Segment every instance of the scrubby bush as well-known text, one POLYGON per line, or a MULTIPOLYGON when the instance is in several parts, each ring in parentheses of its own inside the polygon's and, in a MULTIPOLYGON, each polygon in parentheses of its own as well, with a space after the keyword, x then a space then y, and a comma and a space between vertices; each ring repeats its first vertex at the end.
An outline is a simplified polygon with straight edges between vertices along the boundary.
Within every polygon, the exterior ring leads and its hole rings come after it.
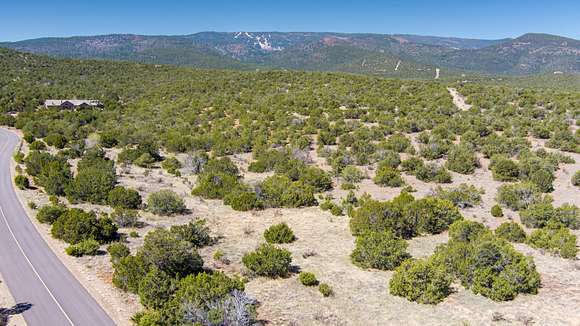
POLYGON ((295 237, 293 232, 291 228, 285 223, 281 223, 273 225, 264 231, 264 237, 267 242, 270 243, 280 244, 285 243, 290 243, 294 241, 295 237))
POLYGON ((409 173, 407 174, 415 175, 417 170, 425 165, 424 161, 420 158, 416 157, 411 157, 401 162, 401 167, 402 171, 409 173))
POLYGON ((432 197, 415 200, 410 194, 403 193, 391 201, 381 202, 369 199, 363 201, 358 209, 354 209, 351 214, 350 227, 353 235, 361 235, 368 231, 374 231, 378 232, 391 231, 395 236, 407 239, 412 237, 421 233, 438 233, 446 229, 452 223, 462 217, 458 210, 451 202, 432 197))
POLYGON ((255 192, 247 191, 234 191, 236 192, 231 192, 224 197, 224 204, 231 206, 233 210, 240 211, 258 210, 264 208, 264 203, 260 200, 255 192))
POLYGON ((186 241, 199 248, 213 244, 216 241, 211 237, 209 228, 206 225, 206 221, 203 219, 197 219, 196 221, 185 224, 171 226, 170 231, 176 238, 182 240, 186 241))
POLYGON ((138 209, 141 205, 142 199, 139 193, 135 190, 127 188, 121 186, 117 186, 111 190, 108 194, 107 198, 107 202, 110 206, 114 207, 118 207, 128 209, 138 209))
POLYGON ((399 133, 397 133, 388 137, 384 144, 384 148, 386 149, 393 150, 393 151, 401 153, 406 151, 410 148, 412 147, 411 141, 404 135, 399 133))
POLYGON ((177 287, 176 280, 172 277, 158 268, 151 268, 139 283, 138 294, 142 305, 149 309, 159 309, 166 305, 173 294, 177 287))
POLYGON ((79 209, 74 208, 68 210, 64 213, 52 224, 51 233, 53 237, 63 240, 71 244, 76 244, 84 240, 92 239, 102 243, 109 242, 117 238, 117 227, 110 218, 98 218, 94 212, 85 212, 79 209))
POLYGON ((139 225, 139 213, 135 210, 127 209, 118 207, 113 210, 110 216, 113 221, 120 227, 135 227, 139 225))
POLYGON ((494 179, 500 181, 514 181, 518 180, 520 171, 517 163, 510 159, 504 156, 494 156, 491 161, 490 166, 492 173, 494 179))
POLYGON ((391 167, 387 166, 384 166, 377 170, 375 177, 374 176, 373 181, 377 184, 382 186, 395 187, 400 187, 405 184, 405 183, 399 171, 391 167))
POLYGON ((66 253, 71 256, 80 257, 86 255, 96 255, 100 246, 98 241, 90 239, 87 239, 75 244, 73 244, 66 248, 66 253))
POLYGON ((29 149, 33 151, 42 151, 47 149, 46 145, 43 141, 39 140, 35 140, 29 145, 29 149))
POLYGON ((288 250, 279 248, 269 244, 262 244, 253 252, 247 253, 243 256, 242 261, 245 267, 257 275, 261 276, 276 277, 282 277, 287 275, 289 271, 291 260, 292 262, 291 254, 288 250))
POLYGON ((196 273, 202 271, 203 261, 193 244, 187 241, 179 239, 178 237, 167 230, 158 228, 148 233, 144 238, 143 246, 139 250, 138 255, 142 256, 145 262, 150 266, 154 266, 171 276, 184 276, 192 273, 196 273))
POLYGON ((345 182, 350 183, 354 183, 352 184, 358 183, 363 179, 365 178, 365 174, 358 168, 354 166, 347 166, 342 170, 341 175, 342 178, 345 182))
POLYGON ((114 266, 114 271, 112 279, 113 284, 120 289, 134 293, 138 293, 140 281, 146 276, 149 268, 142 255, 132 256, 134 255, 127 255, 127 256, 120 258, 118 262, 114 266))
POLYGON ((462 219, 462 217, 458 209, 451 202, 437 198, 431 197, 427 197, 412 202, 407 205, 405 213, 408 219, 418 222, 417 229, 419 233, 437 234, 445 230, 455 221, 462 219))
POLYGON ((67 208, 65 207, 53 205, 48 205, 41 207, 38 211, 36 216, 39 222, 44 223, 52 224, 62 215, 67 212, 67 208))
POLYGON ((355 265, 365 268, 372 268, 384 270, 391 270, 399 266, 402 262, 410 257, 406 250, 408 246, 406 241, 395 237, 391 231, 375 232, 370 231, 356 237, 356 247, 351 254, 351 259, 355 265))
POLYGON ((496 200, 509 208, 517 211, 518 210, 524 209, 535 203, 541 202, 543 198, 539 189, 538 186, 532 183, 527 183, 510 184, 506 184, 499 187, 496 200))
POLYGON ((192 190, 192 194, 198 196, 208 199, 222 199, 230 193, 245 191, 245 187, 239 182, 238 176, 220 172, 210 172, 203 172, 198 178, 197 186, 192 190))
POLYGON ((116 265, 121 259, 130 255, 130 250, 126 244, 119 242, 112 242, 107 248, 107 252, 108 252, 110 256, 110 260, 113 265, 116 265))
POLYGON ((435 263, 430 259, 413 260, 412 259, 404 262, 396 269, 389 283, 390 294, 403 297, 411 301, 426 304, 436 304, 444 300, 451 292, 451 286, 452 278, 444 267, 435 263))
POLYGON ((494 232, 496 236, 512 242, 516 242, 518 243, 526 241, 526 234, 522 228, 518 223, 512 222, 505 222, 496 228, 494 232))
POLYGON ((537 185, 540 190, 545 193, 554 191, 553 184, 555 177, 553 171, 546 169, 539 169, 531 173, 529 181, 537 185))
POLYGON ((497 218, 502 217, 504 216, 503 211, 500 205, 496 204, 491 208, 491 212, 490 212, 492 216, 497 218))
POLYGON ((174 192, 170 190, 162 190, 150 194, 147 200, 147 206, 148 210, 157 215, 167 216, 184 213, 187 209, 184 202, 182 198, 174 192))
POLYGON ((161 163, 161 167, 167 171, 167 172, 177 176, 180 176, 181 174, 179 170, 182 166, 182 165, 178 159, 174 157, 168 157, 161 163))
POLYGON ((22 175, 17 175, 14 180, 17 187, 20 189, 24 190, 30 187, 30 183, 28 178, 26 176, 22 175))
POLYGON ((84 201, 97 204, 106 204, 109 193, 115 186, 117 179, 114 162, 104 157, 104 152, 96 147, 87 151, 77 165, 77 174, 66 189, 66 194, 70 201, 84 201))
POLYGON ((384 167, 388 167, 396 170, 401 163, 400 155, 399 155, 396 151, 387 150, 385 151, 380 152, 380 161, 379 161, 377 169, 380 169, 379 170, 384 167))
POLYGON ((415 176, 420 180, 425 182, 446 183, 452 183, 452 178, 448 171, 445 168, 437 166, 436 164, 424 164, 426 165, 418 166, 415 172, 415 176))
POLYGON ((576 171, 572 177, 571 182, 574 186, 580 187, 580 170, 578 171, 576 171))
POLYGON ((450 236, 451 240, 447 243, 436 248, 435 253, 431 258, 440 265, 445 267, 448 272, 460 280, 463 286, 470 289, 476 294, 480 294, 496 301, 512 300, 520 293, 536 294, 540 284, 540 276, 536 269, 532 258, 523 255, 517 251, 507 242, 496 237, 485 227, 479 223, 462 221, 450 226, 450 236))
POLYGON ((478 167, 479 163, 474 151, 470 147, 466 145, 455 145, 457 146, 452 146, 448 153, 446 165, 447 168, 452 171, 463 174, 472 174, 475 170, 478 167))
POLYGON ((460 208, 464 208, 473 207, 481 203, 481 195, 484 194, 484 190, 481 188, 476 188, 475 186, 462 183, 458 186, 453 188, 449 188, 445 189, 439 186, 435 189, 434 194, 437 197, 451 202, 455 205, 460 208))
POLYGON ((19 164, 23 164, 25 161, 24 162, 25 157, 24 152, 23 154, 20 150, 13 155, 13 157, 14 161, 19 164))
POLYGON ((220 272, 208 273, 204 272, 196 275, 190 275, 180 281, 174 295, 174 300, 171 300, 171 309, 163 309, 162 321, 157 325, 231 325, 250 326, 256 324, 256 311, 257 301, 244 293, 244 282, 238 278, 231 278, 220 272))
POLYGON ((65 136, 61 135, 62 134, 52 133, 54 134, 50 134, 44 138, 45 141, 47 145, 52 146, 53 146, 58 149, 63 149, 66 145, 68 141, 67 140, 65 136))
POLYGON ((572 259, 576 257, 578 250, 576 245, 577 237, 568 230, 565 226, 560 223, 552 221, 545 226, 544 228, 533 231, 528 238, 528 243, 533 247, 546 249, 553 253, 558 254, 562 257, 572 259))
POLYGON ((329 284, 325 283, 320 283, 318 288, 320 293, 325 297, 333 296, 334 292, 332 288, 329 284))
POLYGON ((150 167, 153 163, 161 160, 162 158, 159 154, 159 149, 158 145, 151 141, 143 141, 134 148, 126 148, 118 154, 117 160, 119 163, 123 163, 127 164, 132 163, 142 167, 150 167))
POLYGON ((449 228, 449 238, 453 240, 458 241, 467 242, 472 241, 480 237, 485 234, 489 233, 489 230, 482 223, 466 220, 461 220, 453 223, 449 228))
POLYGON ((521 222, 528 227, 535 228, 540 228, 546 225, 548 221, 554 219, 556 216, 556 210, 551 203, 537 203, 529 206, 525 209, 520 212, 521 222))
POLYGON ((319 283, 314 273, 308 272, 300 272, 299 275, 299 279, 300 283, 306 286, 314 286, 318 284, 319 283))
POLYGON ((258 187, 257 191, 259 198, 263 200, 267 207, 285 207, 294 208, 306 206, 312 206, 318 204, 314 196, 314 189, 310 186, 304 184, 298 181, 292 181, 286 176, 275 175, 265 179, 258 187))

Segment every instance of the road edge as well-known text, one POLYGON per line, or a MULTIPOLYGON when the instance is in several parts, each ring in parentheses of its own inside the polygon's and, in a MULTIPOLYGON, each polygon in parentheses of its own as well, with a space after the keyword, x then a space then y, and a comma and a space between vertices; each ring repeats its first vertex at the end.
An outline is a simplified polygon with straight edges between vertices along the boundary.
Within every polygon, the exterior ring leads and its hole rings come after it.
MULTIPOLYGON (((86 277, 82 270, 77 266, 78 262, 73 261, 72 257, 68 256, 56 242, 58 241, 52 238, 49 233, 45 230, 45 226, 39 223, 34 217, 35 215, 25 202, 20 189, 17 188, 14 179, 16 175, 16 169, 17 164, 11 155, 10 164, 10 171, 12 187, 20 204, 26 213, 27 216, 34 226, 36 230, 41 236, 44 241, 61 262, 71 273, 75 278, 87 291, 113 321, 117 325, 124 325, 128 326, 132 324, 121 315, 118 310, 110 301, 106 299, 105 295, 94 286, 92 281, 86 277)), ((1 127, 6 130, 16 135, 19 139, 20 143, 15 149, 21 148, 22 138, 19 130, 11 128, 1 127)))

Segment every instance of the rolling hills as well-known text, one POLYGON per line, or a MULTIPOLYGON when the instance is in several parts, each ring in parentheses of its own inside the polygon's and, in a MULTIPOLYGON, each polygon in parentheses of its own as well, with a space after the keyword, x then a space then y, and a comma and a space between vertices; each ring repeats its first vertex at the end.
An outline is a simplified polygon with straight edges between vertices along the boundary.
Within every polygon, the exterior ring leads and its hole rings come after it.
POLYGON ((547 34, 526 34, 514 39, 484 40, 397 34, 388 35, 378 34, 313 33, 305 32, 288 33, 282 32, 201 32, 196 34, 176 36, 153 36, 122 34, 60 38, 45 38, 13 42, 0 43, 0 47, 5 47, 21 51, 46 54, 59 57, 106 59, 186 66, 200 68, 255 69, 267 69, 276 68, 306 70, 339 71, 369 74, 388 77, 435 78, 437 67, 442 71, 442 76, 458 75, 462 73, 521 75, 558 72, 580 74, 580 41, 547 34))

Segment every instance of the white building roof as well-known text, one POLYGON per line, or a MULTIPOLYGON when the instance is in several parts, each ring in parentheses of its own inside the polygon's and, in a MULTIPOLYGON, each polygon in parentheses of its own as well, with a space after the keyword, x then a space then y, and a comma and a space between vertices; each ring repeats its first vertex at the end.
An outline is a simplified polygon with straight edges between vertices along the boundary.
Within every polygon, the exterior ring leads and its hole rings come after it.
POLYGON ((63 100, 59 100, 49 99, 45 101, 45 106, 59 106, 66 102, 69 102, 75 106, 79 106, 85 104, 91 106, 96 106, 101 105, 101 102, 97 100, 69 100, 71 99, 63 100))

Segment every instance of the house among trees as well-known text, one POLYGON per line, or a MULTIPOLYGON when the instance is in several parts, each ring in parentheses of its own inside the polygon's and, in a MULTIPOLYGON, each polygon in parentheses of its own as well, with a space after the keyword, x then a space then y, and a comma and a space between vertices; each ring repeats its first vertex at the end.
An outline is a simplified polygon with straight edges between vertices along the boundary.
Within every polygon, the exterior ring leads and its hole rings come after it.
POLYGON ((44 104, 45 108, 52 108, 59 107, 57 108, 67 109, 71 110, 81 108, 102 108, 103 106, 102 102, 95 100, 61 100, 47 99, 44 104))

